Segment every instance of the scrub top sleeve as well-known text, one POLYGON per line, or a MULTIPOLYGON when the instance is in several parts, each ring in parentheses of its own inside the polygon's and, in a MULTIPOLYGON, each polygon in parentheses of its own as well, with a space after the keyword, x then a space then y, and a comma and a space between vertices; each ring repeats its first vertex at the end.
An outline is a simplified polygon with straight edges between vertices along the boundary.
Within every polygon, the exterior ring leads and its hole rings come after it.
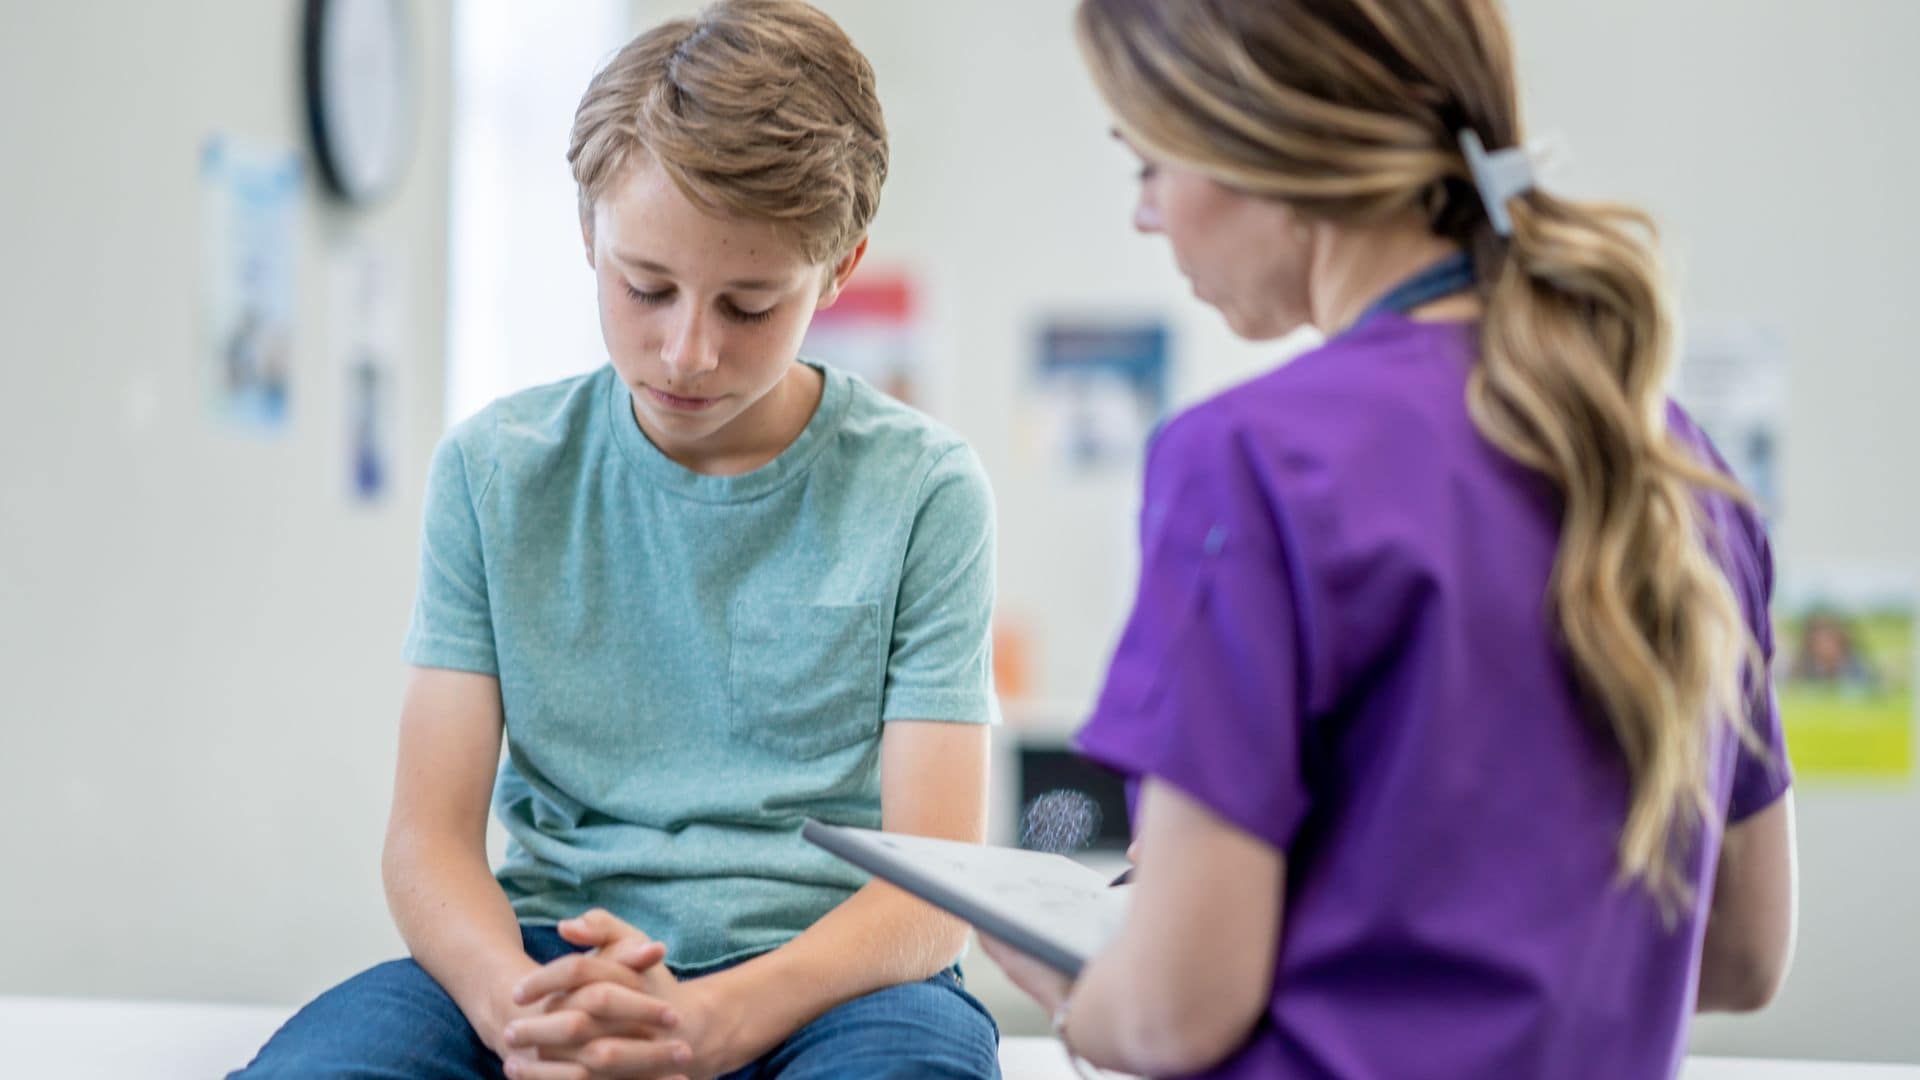
MULTIPOLYGON (((1735 824, 1768 807, 1790 788, 1792 779, 1772 676, 1774 645, 1770 610, 1774 585, 1773 557, 1763 522, 1754 508, 1714 496, 1709 503, 1718 524, 1716 557, 1743 608, 1747 623, 1761 654, 1760 672, 1749 674, 1746 720, 1756 746, 1741 738, 1737 747, 1727 821, 1735 824)), ((1702 463, 1729 477, 1734 474, 1712 441, 1679 404, 1669 401, 1667 417, 1673 435, 1698 455, 1702 463)))
POLYGON ((1749 568, 1735 584, 1742 594, 1750 629, 1760 649, 1763 666, 1749 699, 1748 720, 1758 748, 1742 740, 1736 760, 1728 816, 1729 824, 1740 822, 1773 804, 1792 784, 1780 713, 1772 677, 1774 642, 1770 612, 1774 581, 1774 567, 1770 545, 1762 525, 1751 511, 1742 507, 1735 514, 1738 523, 1733 540, 1741 545, 1729 562, 1749 568))
POLYGON ((1275 507, 1251 458, 1228 424, 1190 414, 1166 428, 1152 448, 1142 513, 1142 553, 1136 600, 1095 711, 1075 740, 1083 754, 1128 776, 1151 776, 1170 783, 1234 825, 1281 850, 1287 848, 1309 807, 1309 793, 1302 766, 1306 664, 1291 561, 1280 539, 1275 507))

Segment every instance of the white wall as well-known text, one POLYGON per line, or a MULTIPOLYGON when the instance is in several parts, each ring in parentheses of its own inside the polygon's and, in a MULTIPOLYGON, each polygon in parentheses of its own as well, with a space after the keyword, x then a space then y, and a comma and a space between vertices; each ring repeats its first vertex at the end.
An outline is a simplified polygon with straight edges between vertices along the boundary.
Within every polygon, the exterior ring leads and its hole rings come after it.
POLYGON ((606 361, 597 315, 594 279, 584 257, 574 183, 565 155, 575 109, 590 76, 629 36, 630 9, 625 0, 570 0, 563 4, 529 4, 519 0, 462 0, 454 24, 452 165, 448 351, 453 358, 447 385, 447 417, 455 423, 509 392, 594 370, 606 361))
MULTIPOLYGON (((317 341, 302 339, 294 430, 278 444, 226 436, 205 420, 193 342, 194 150, 207 129, 297 139, 294 0, 186 5, 9 5, 0 25, 0 245, 0 341, 0 815, 13 824, 0 850, 0 991, 293 1001, 398 948, 379 899, 377 864, 399 683, 396 649, 412 590, 419 473, 438 427, 448 21, 442 2, 423 7, 424 137, 405 191, 357 225, 393 237, 410 252, 415 395, 396 499, 375 514, 344 513, 334 492, 336 397, 317 341)), ((1784 333, 1792 366, 1783 565, 1860 561, 1915 568, 1920 512, 1903 493, 1920 444, 1909 417, 1920 377, 1899 346, 1920 336, 1911 263, 1920 225, 1900 195, 1920 181, 1913 143, 1920 9, 1906 0, 1623 0, 1600 6, 1514 0, 1535 130, 1561 130, 1574 151, 1564 187, 1637 199, 1657 210, 1680 257, 1690 310, 1759 317, 1784 333)), ((936 410, 978 443, 1001 498, 1003 610, 1044 621, 1040 692, 1056 715, 1084 707, 1128 599, 1134 476, 1069 490, 1024 453, 1018 403, 1037 316, 1057 310, 1162 310, 1176 324, 1183 400, 1254 371, 1278 351, 1240 345, 1186 295, 1158 243, 1130 235, 1131 170, 1076 65, 1063 0, 827 0, 876 63, 894 134, 895 168, 876 227, 874 260, 918 265, 931 285, 936 410)), ((1762 1017, 1702 1024, 1698 1044, 1713 1051, 1920 1060, 1920 934, 1907 912, 1920 889, 1920 861, 1904 838, 1920 823, 1915 787, 1848 789, 1802 787, 1805 914, 1800 961, 1784 999, 1762 1017)), ((336 211, 309 209, 302 324, 319 325, 326 299, 313 249, 346 226, 336 211)), ((646 19, 693 5, 637 2, 646 19)))
POLYGON ((448 5, 411 4, 419 65, 419 147, 393 200, 361 215, 324 207, 312 174, 300 213, 302 245, 291 425, 277 440, 236 434, 210 420, 196 340, 199 256, 198 147, 210 131, 303 146, 297 0, 212 0, 188 4, 8 3, 0 23, 0 553, 0 983, 0 992, 293 1001, 399 946, 386 918, 377 871, 400 682, 398 651, 414 585, 419 498, 426 458, 440 429, 444 307, 448 5), (398 251, 410 310, 400 337, 412 393, 389 500, 376 508, 350 509, 343 494, 343 381, 327 351, 326 250, 349 237, 372 238, 398 251))

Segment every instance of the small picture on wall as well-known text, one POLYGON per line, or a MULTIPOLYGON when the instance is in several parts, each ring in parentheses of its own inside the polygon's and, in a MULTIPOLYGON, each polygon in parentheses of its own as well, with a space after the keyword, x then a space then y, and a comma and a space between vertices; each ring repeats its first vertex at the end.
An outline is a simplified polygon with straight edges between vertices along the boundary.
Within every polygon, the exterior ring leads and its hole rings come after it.
POLYGON ((1776 593, 1774 672, 1789 754, 1797 774, 1805 778, 1904 779, 1911 774, 1913 754, 1915 639, 1915 595, 1911 583, 1898 575, 1860 570, 1833 570, 1799 575, 1776 593))
POLYGON ((394 456, 400 447, 401 390, 400 335, 402 312, 396 261, 390 253, 362 242, 348 242, 334 252, 331 262, 331 346, 336 354, 344 405, 343 484, 350 502, 371 503, 380 501, 391 485, 394 456))
POLYGON ((1784 420, 1787 395, 1786 351, 1780 334, 1751 320, 1709 318, 1690 323, 1684 328, 1684 348, 1673 393, 1715 445, 1739 481, 1753 494, 1770 526, 1779 524, 1783 510, 1781 483, 1784 420))
POLYGON ((906 270, 863 269, 852 277, 831 306, 818 310, 802 347, 802 356, 849 371, 901 402, 929 411, 921 321, 922 289, 917 278, 906 270))
POLYGON ((234 427, 269 432, 282 430, 290 417, 299 255, 299 207, 303 181, 301 161, 294 151, 217 135, 205 140, 199 161, 202 208, 201 333, 212 414, 234 427))
POLYGON ((1136 466, 1143 458, 1147 439, 1166 412, 1169 392, 1170 330, 1160 319, 1053 319, 1042 325, 1034 372, 1036 399, 1052 457, 1075 473, 1136 466))

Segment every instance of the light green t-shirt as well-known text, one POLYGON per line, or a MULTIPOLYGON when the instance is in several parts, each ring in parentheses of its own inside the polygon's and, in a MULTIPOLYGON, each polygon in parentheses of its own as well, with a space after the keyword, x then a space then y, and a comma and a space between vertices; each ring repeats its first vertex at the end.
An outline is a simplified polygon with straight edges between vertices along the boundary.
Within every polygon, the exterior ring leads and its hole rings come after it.
POLYGON ((975 455, 958 436, 845 373, 825 367, 822 402, 799 438, 768 465, 741 477, 692 473, 660 453, 636 424, 625 385, 608 366, 593 374, 512 395, 453 429, 434 455, 426 501, 420 586, 404 653, 411 664, 497 675, 509 741, 493 804, 511 839, 497 876, 523 922, 548 924, 600 905, 666 943, 674 968, 700 968, 778 947, 849 896, 867 877, 802 840, 802 818, 873 828, 880 824, 878 748, 884 721, 997 722, 989 653, 995 540, 991 493, 975 455))

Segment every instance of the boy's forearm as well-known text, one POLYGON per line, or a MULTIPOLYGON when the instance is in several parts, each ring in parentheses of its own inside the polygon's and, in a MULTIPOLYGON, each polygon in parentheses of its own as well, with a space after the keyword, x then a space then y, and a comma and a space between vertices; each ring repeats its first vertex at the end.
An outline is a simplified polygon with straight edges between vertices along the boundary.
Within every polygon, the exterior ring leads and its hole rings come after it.
POLYGON ((723 1062, 730 1070, 760 1057, 816 1018, 843 1003, 887 987, 926 979, 953 963, 965 945, 965 925, 886 883, 874 882, 861 889, 803 933, 778 949, 694 982, 716 1010, 724 1044, 723 1062))
POLYGON ((390 836, 382 866, 389 908, 411 955, 452 997, 485 1043, 498 1049, 501 1020, 496 1014, 511 983, 539 966, 525 953, 517 918, 484 858, 431 837, 390 836))

